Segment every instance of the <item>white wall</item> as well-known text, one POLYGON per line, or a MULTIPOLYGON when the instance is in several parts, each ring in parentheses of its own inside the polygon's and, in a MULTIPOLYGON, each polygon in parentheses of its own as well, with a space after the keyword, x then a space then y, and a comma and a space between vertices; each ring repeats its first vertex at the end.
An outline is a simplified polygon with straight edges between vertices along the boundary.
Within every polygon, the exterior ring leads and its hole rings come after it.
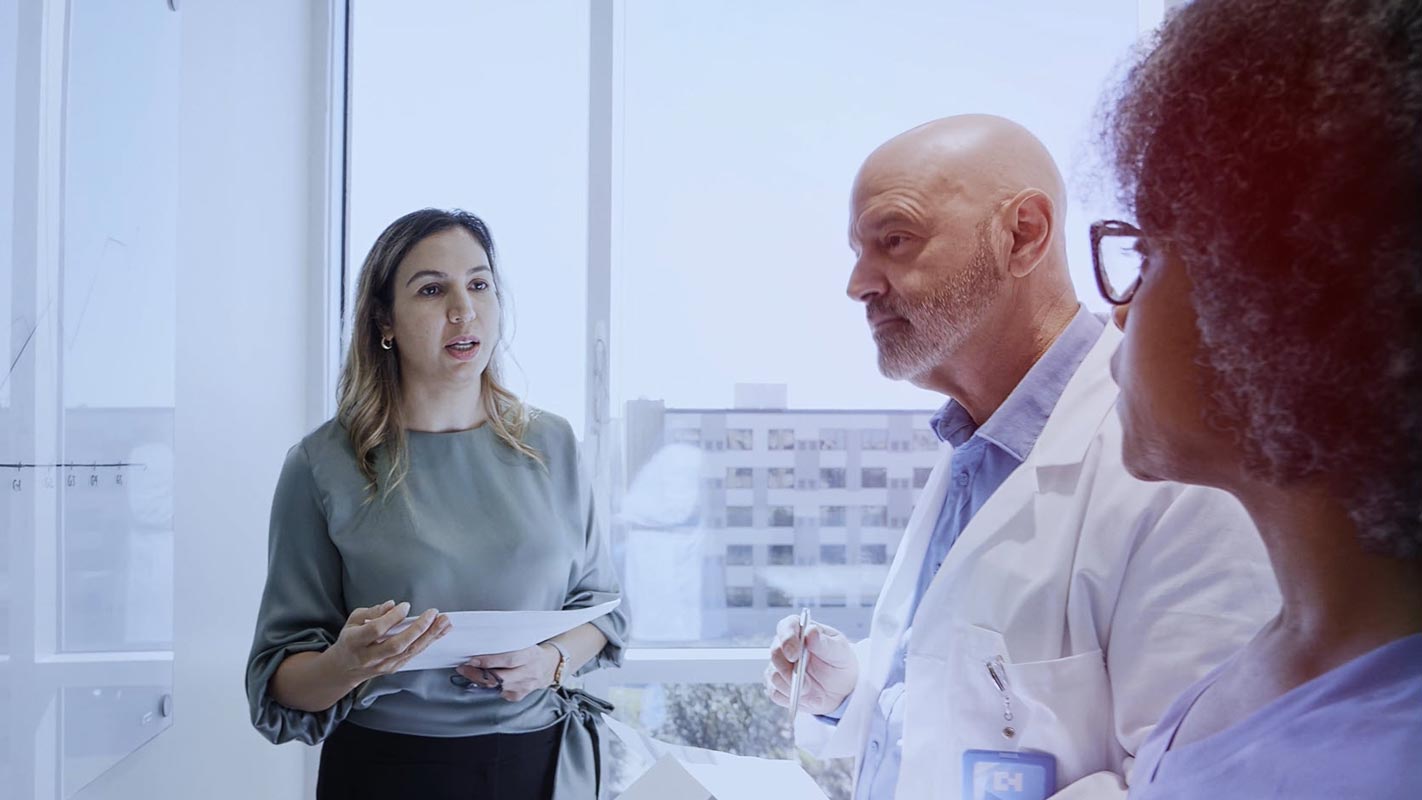
POLYGON ((285 450, 317 422, 308 412, 320 365, 312 318, 322 306, 313 274, 321 195, 315 176, 324 92, 317 67, 325 37, 319 3, 282 0, 183 0, 177 313, 176 509, 175 720, 173 727, 79 793, 81 800, 178 798, 283 800, 303 796, 304 746, 271 746, 249 727, 243 684, 245 661, 265 572, 267 519, 272 490, 285 450))

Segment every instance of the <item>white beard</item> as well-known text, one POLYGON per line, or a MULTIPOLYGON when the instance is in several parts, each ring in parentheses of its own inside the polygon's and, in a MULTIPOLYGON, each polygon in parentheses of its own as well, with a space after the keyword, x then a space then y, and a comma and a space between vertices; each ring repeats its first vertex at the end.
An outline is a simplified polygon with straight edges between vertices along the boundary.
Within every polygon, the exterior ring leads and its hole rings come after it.
POLYGON ((925 374, 954 354, 985 317, 1004 278, 992 262, 984 236, 977 250, 963 269, 952 274, 925 296, 901 299, 889 309, 908 323, 887 326, 874 334, 881 374, 893 380, 912 380, 925 374))

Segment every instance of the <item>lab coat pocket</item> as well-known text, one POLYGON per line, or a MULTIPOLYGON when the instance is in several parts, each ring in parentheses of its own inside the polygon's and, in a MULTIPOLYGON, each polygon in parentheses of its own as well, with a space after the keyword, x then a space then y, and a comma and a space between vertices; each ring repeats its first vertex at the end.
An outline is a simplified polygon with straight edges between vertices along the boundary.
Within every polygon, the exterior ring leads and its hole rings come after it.
POLYGON ((1121 765, 1112 763, 1112 701, 1103 652, 1099 649, 1063 658, 1021 663, 1005 659, 1000 664, 1008 702, 1012 711, 1017 749, 1039 750, 1052 754, 1056 759, 1059 785, 1064 786, 1090 773, 1102 770, 1118 770, 1121 765))
POLYGON ((985 666, 1005 651, 1003 637, 995 631, 973 625, 957 625, 935 631, 928 626, 914 632, 907 657, 902 748, 903 759, 898 788, 899 797, 935 797, 941 794, 935 787, 960 786, 961 753, 969 749, 1016 749, 1011 740, 1002 738, 1004 706, 985 666))

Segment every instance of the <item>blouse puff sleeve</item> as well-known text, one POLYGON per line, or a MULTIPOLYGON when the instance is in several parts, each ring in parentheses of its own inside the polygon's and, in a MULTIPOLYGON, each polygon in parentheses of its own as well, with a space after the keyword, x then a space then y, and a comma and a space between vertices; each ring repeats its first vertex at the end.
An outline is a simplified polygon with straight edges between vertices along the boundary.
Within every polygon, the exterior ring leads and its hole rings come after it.
POLYGON ((314 713, 287 708, 271 697, 268 684, 283 660, 293 653, 325 650, 335 642, 344 623, 341 556, 329 537, 326 514, 317 488, 306 448, 300 442, 289 451, 276 487, 270 521, 268 574, 246 672, 246 687, 253 726, 274 744, 294 740, 314 745, 327 737, 352 709, 356 692, 349 693, 329 709, 314 713))

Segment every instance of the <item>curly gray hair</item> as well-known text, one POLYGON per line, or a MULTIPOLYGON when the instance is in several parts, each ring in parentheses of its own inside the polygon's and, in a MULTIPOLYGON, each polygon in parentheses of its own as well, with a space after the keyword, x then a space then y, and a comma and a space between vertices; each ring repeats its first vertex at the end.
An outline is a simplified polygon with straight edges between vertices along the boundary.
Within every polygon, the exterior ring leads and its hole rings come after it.
POLYGON ((1174 13, 1107 103, 1101 132, 1125 201, 1148 232, 1167 240, 1192 276, 1204 366, 1215 374, 1210 421, 1235 434, 1250 472, 1278 484, 1318 479, 1344 504, 1369 550, 1401 558, 1422 558, 1422 3, 1412 0, 1197 0, 1174 13))

